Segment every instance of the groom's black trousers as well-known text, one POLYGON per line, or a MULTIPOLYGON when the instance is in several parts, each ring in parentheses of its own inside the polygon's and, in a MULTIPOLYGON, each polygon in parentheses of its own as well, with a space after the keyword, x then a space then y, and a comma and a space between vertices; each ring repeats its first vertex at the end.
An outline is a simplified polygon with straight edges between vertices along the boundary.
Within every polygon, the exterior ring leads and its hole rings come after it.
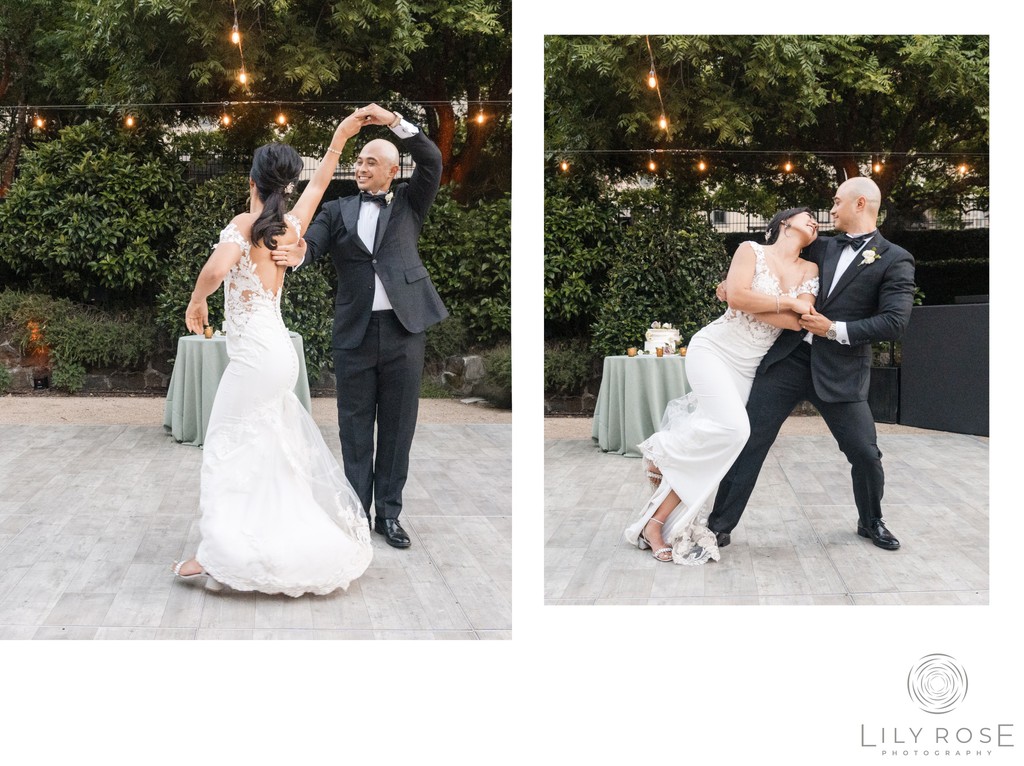
POLYGON ((860 523, 865 526, 873 519, 881 518, 881 503, 884 487, 884 477, 873 417, 867 402, 824 402, 815 393, 810 370, 811 346, 802 341, 792 353, 755 377, 746 409, 750 422, 750 436, 744 448, 720 484, 708 525, 715 532, 731 532, 738 523, 756 483, 761 467, 784 422, 800 401, 809 400, 818 410, 850 463, 854 496, 860 523))
POLYGON ((392 310, 373 312, 362 342, 354 349, 333 349, 336 379, 339 431, 345 473, 368 515, 373 502, 377 517, 397 520, 402 508, 402 492, 408 475, 409 453, 415 431, 425 350, 425 332, 409 333, 401 324, 392 310), (376 456, 373 441, 375 421, 377 433, 376 456))

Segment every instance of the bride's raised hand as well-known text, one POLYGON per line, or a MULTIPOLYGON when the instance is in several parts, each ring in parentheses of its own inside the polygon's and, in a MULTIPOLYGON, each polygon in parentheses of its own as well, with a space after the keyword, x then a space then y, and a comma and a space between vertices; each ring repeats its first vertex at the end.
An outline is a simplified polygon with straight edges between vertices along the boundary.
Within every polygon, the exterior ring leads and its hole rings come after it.
POLYGON ((205 299, 201 300, 197 300, 193 298, 190 302, 185 313, 185 322, 188 329, 197 334, 203 334, 209 320, 207 303, 205 299))
POLYGON ((347 139, 351 138, 359 132, 362 126, 368 123, 368 117, 358 109, 343 119, 335 131, 335 135, 347 139))

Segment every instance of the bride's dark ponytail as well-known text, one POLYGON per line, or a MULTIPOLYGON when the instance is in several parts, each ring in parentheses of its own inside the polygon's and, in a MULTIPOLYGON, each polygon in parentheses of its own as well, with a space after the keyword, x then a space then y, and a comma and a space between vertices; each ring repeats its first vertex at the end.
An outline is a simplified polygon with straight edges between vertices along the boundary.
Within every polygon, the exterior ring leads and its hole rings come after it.
POLYGON ((281 143, 271 143, 260 147, 255 151, 250 176, 254 183, 260 199, 265 205, 251 229, 251 240, 254 245, 262 244, 269 249, 276 247, 276 238, 287 230, 283 217, 287 210, 287 187, 296 181, 302 169, 302 161, 299 155, 291 146, 281 143))

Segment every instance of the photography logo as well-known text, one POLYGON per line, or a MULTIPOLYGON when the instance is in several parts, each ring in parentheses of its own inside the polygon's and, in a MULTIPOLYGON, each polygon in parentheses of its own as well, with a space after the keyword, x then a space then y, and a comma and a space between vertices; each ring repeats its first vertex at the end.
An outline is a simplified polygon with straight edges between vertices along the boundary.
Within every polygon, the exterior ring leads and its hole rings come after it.
POLYGON ((944 654, 931 654, 924 657, 912 667, 908 675, 907 686, 911 700, 925 712, 933 714, 944 714, 953 711, 966 697, 969 682, 964 668, 953 658, 944 654))
MULTIPOLYGON (((964 704, 968 690, 968 677, 963 665, 949 654, 933 653, 924 656, 912 665, 906 678, 906 691, 912 704, 925 714, 906 712, 897 720, 863 722, 860 727, 860 748, 870 750, 887 759, 906 757, 913 758, 926 757, 931 763, 970 758, 1012 757, 1015 748, 1014 725, 1000 718, 979 720, 972 711, 973 703, 964 704)), ((983 678, 981 688, 986 689, 983 678)))

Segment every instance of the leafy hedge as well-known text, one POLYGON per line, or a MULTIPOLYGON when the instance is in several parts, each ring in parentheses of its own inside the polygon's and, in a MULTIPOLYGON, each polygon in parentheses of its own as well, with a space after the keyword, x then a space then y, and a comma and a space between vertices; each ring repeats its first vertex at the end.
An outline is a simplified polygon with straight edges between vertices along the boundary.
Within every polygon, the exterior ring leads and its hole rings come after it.
POLYGON ((152 310, 143 308, 121 311, 103 311, 64 299, 10 290, 0 291, 0 324, 13 328, 13 337, 23 354, 31 354, 46 347, 49 353, 52 380, 55 386, 73 393, 81 389, 87 368, 111 367, 128 372, 142 368, 159 346, 152 310), (38 326, 39 338, 34 338, 30 323, 38 326))
POLYGON ((419 245, 419 252, 429 271, 433 282, 451 315, 460 319, 472 341, 491 345, 511 338, 511 199, 510 194, 499 200, 482 202, 466 208, 453 200, 446 186, 440 192, 425 222, 419 245))
POLYGON ((601 356, 622 354, 628 346, 641 344, 651 321, 670 322, 679 329, 684 341, 722 312, 723 306, 715 296, 715 287, 727 271, 729 260, 720 238, 703 217, 674 207, 669 196, 657 189, 631 191, 621 195, 620 204, 631 212, 631 221, 616 244, 615 261, 601 299, 597 320, 593 324, 593 350, 601 356))
POLYGON ((108 305, 142 305, 152 298, 177 228, 185 185, 182 165, 166 153, 155 134, 142 131, 111 130, 104 122, 94 121, 62 129, 58 138, 22 155, 18 176, 0 207, 0 258, 28 289, 80 300, 98 300, 108 305))

